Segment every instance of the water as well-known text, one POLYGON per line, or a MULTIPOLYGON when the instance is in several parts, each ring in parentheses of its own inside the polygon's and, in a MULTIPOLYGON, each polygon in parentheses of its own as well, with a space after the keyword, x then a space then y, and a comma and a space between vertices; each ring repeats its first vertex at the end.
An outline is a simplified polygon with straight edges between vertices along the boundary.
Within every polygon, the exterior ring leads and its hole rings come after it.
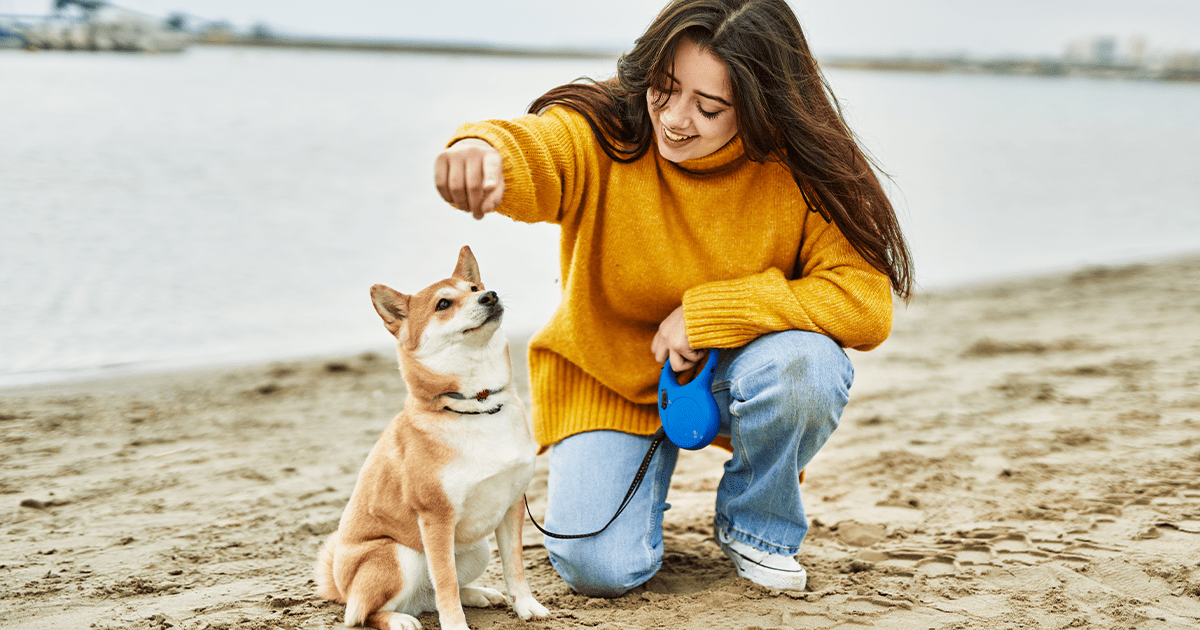
POLYGON ((897 183, 903 223, 917 255, 919 281, 927 287, 1047 270, 1119 262, 1200 250, 1200 85, 967 75, 919 75, 849 72, 832 74, 833 89, 847 102, 848 118, 897 183))
MULTIPOLYGON (((410 293, 451 272, 460 245, 471 244, 486 282, 509 304, 505 327, 511 335, 531 333, 549 316, 558 300, 557 229, 517 224, 498 215, 477 223, 440 202, 432 183, 432 159, 459 122, 494 117, 515 117, 542 91, 581 75, 608 76, 612 60, 534 60, 199 48, 182 56, 0 53, 0 385, 77 376, 115 367, 179 365, 339 352, 386 345, 387 336, 369 302, 367 288, 378 281, 410 293)), ((919 283, 925 287, 1086 264, 1100 264, 1200 249, 1200 86, 1188 85, 830 71, 830 78, 859 136, 894 178, 894 195, 917 257, 919 283)))

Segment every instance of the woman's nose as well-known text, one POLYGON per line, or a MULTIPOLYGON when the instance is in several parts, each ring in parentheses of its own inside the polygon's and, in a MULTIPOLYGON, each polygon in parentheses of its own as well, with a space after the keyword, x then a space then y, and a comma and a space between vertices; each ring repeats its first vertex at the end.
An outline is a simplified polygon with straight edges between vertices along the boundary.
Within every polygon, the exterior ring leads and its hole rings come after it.
POLYGON ((685 127, 687 123, 686 112, 682 105, 682 99, 678 98, 673 98, 665 106, 660 116, 664 124, 675 129, 679 129, 685 127))

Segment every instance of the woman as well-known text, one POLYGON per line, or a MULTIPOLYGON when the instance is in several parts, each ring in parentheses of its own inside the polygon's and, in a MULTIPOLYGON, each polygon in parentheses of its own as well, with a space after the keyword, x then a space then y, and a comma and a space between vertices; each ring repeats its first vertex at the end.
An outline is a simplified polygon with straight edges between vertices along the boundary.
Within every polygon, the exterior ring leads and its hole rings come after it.
MULTIPOLYGON (((563 301, 549 323, 531 339, 529 355, 536 439, 551 448, 546 528, 560 533, 593 532, 607 521, 625 494, 657 426, 656 381, 663 360, 682 372, 701 362, 708 347, 723 350, 712 388, 721 411, 721 444, 733 451, 717 491, 715 538, 741 575, 770 588, 803 590, 807 575, 795 558, 807 529, 798 476, 838 424, 854 373, 842 348, 873 349, 891 332, 892 291, 906 299, 912 288, 911 259, 891 206, 869 162, 853 139, 813 59, 796 18, 784 0, 677 0, 667 6, 620 62, 614 80, 581 82, 555 88, 534 102, 523 119, 463 125, 435 162, 435 179, 442 198, 479 219, 493 210, 525 222, 546 221, 560 224, 563 301)), ((652 461, 646 483, 619 519, 600 536, 578 540, 546 539, 551 562, 573 589, 590 596, 617 596, 648 580, 662 564, 662 513, 678 450, 666 443, 652 461)))

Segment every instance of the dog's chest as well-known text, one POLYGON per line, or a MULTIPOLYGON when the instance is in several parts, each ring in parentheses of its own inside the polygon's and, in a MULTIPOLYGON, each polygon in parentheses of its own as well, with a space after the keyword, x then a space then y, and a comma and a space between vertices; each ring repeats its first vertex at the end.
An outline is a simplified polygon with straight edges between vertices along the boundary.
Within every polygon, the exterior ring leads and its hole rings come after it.
POLYGON ((456 516, 456 544, 469 543, 484 538, 495 529, 509 508, 524 491, 532 476, 537 448, 525 427, 523 411, 515 411, 511 414, 505 412, 471 422, 479 425, 477 431, 470 431, 459 444, 457 455, 442 472, 442 483, 456 516))

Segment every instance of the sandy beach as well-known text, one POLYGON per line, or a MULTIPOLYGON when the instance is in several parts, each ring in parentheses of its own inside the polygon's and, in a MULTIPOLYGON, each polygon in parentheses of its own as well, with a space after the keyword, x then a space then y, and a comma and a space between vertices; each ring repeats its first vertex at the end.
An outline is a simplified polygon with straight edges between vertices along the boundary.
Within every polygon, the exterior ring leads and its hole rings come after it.
MULTIPOLYGON (((892 337, 876 351, 850 354, 858 373, 841 426, 810 467, 803 488, 812 528, 799 558, 809 571, 808 591, 781 594, 740 579, 711 539, 714 493, 726 453, 715 449, 681 454, 666 513, 665 566, 649 583, 616 600, 591 599, 572 593, 550 568, 540 535, 527 524, 525 561, 533 592, 553 613, 546 621, 522 622, 508 608, 466 609, 475 629, 761 628, 1015 629, 1020 628, 1182 629, 1200 627, 1200 256, 1124 266, 1094 268, 922 294, 898 311, 892 337)), ((367 451, 403 403, 403 383, 392 355, 381 352, 262 365, 135 376, 0 391, 0 626, 7 629, 338 628, 343 607, 314 598, 311 565, 324 536, 334 529, 367 451)), ((544 456, 528 493, 534 514, 544 513, 544 456)), ((481 582, 503 590, 495 558, 481 582)), ((524 365, 516 365, 525 401, 529 401, 524 365)), ((436 613, 421 616, 425 628, 439 628, 436 613)))

